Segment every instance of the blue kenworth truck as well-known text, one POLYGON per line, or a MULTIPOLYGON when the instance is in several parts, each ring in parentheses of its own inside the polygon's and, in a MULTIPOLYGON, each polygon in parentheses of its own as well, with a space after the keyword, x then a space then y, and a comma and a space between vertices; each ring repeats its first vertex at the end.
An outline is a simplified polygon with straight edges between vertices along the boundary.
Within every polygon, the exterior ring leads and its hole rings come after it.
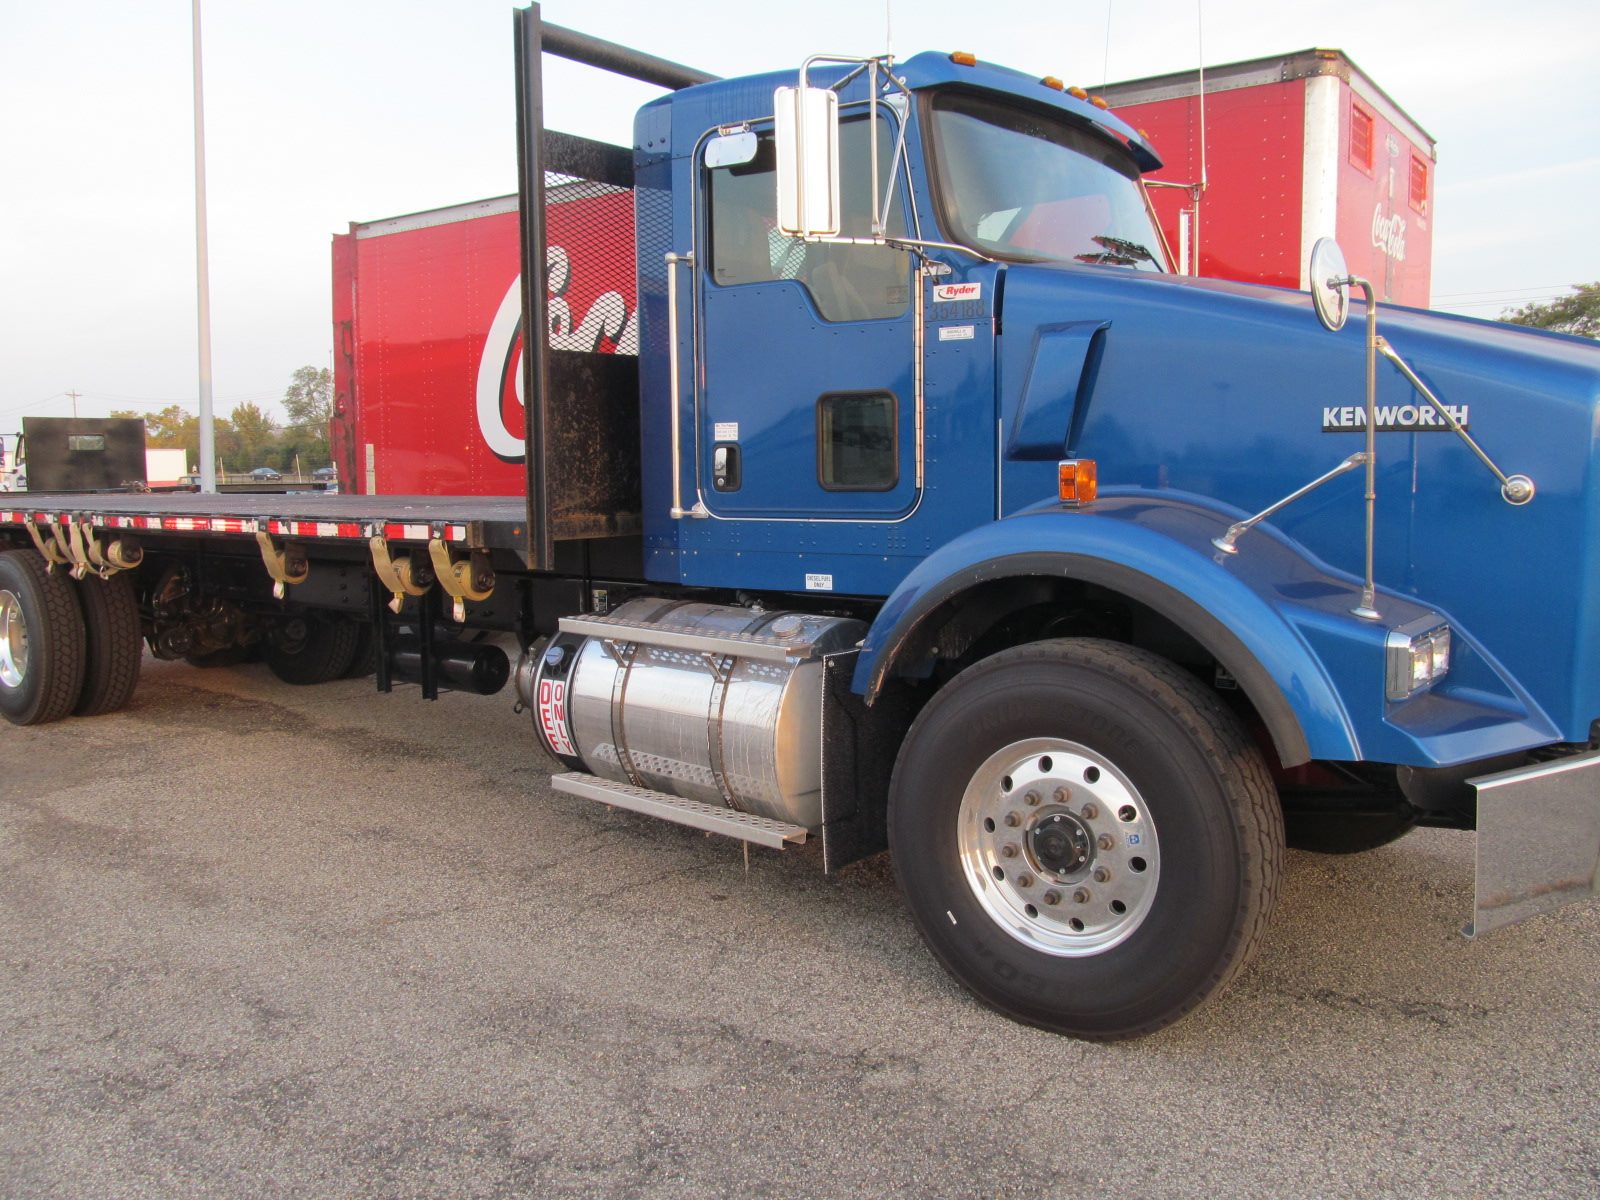
POLYGON ((1309 293, 1176 276, 1141 183, 1159 151, 1090 95, 960 54, 809 59, 795 71, 725 80, 550 24, 533 7, 516 12, 524 329, 548 328, 544 189, 632 190, 640 318, 638 356, 569 353, 528 337, 516 362, 527 413, 524 496, 21 494, 0 499, 0 712, 19 725, 111 712, 130 700, 143 651, 205 665, 259 654, 282 679, 305 685, 370 671, 384 692, 399 682, 489 694, 511 683, 564 792, 771 847, 819 839, 828 871, 886 848, 928 948, 980 1000, 1012 1018, 1084 1038, 1126 1038, 1167 1026, 1218 992, 1253 957, 1274 904, 1287 845, 1335 853, 1371 849, 1422 825, 1477 830, 1475 933, 1595 894, 1600 805, 1600 347, 1584 339, 1375 304, 1331 242, 1311 253, 1309 293), (551 53, 668 88, 638 113, 631 150, 545 130, 540 72, 551 53), (516 637, 516 663, 484 630, 516 637))

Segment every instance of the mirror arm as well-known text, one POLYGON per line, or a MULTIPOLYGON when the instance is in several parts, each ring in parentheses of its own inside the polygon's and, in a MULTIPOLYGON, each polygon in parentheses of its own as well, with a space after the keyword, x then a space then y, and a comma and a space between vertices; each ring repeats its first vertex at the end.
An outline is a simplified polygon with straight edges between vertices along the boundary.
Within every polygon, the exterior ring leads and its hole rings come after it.
POLYGON ((1400 355, 1381 336, 1376 339, 1376 350, 1392 363, 1418 392, 1426 399, 1452 432, 1460 438, 1501 484, 1502 497, 1510 504, 1517 506, 1528 503, 1534 497, 1535 489, 1532 479, 1524 475, 1507 476, 1400 355))

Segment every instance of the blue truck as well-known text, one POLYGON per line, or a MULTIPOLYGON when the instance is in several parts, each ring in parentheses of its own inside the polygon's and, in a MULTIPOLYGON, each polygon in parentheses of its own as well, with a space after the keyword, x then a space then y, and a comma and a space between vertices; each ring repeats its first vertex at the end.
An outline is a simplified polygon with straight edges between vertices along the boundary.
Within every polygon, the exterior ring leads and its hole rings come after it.
POLYGON ((1376 304, 1327 242, 1312 255, 1310 293, 1175 276, 1141 182, 1159 152, 1093 95, 958 54, 808 60, 796 71, 724 80, 542 21, 536 6, 516 13, 524 330, 546 329, 545 189, 631 190, 640 315, 637 358, 566 351, 528 337, 514 366, 527 412, 526 494, 514 497, 38 495, 0 509, 0 711, 16 725, 110 712, 131 700, 143 651, 205 665, 257 656, 294 684, 372 672, 379 686, 494 693, 511 682, 564 792, 769 847, 819 840, 827 871, 886 849, 927 947, 979 1000, 1012 1018, 1087 1039, 1132 1037, 1169 1025, 1224 988, 1259 947, 1290 845, 1338 854, 1374 848, 1420 825, 1477 830, 1476 933, 1594 894, 1600 842, 1599 348, 1587 340, 1376 304), (552 53, 669 88, 639 112, 630 149, 545 130, 540 72, 552 53), (485 631, 516 638, 513 660, 485 631))

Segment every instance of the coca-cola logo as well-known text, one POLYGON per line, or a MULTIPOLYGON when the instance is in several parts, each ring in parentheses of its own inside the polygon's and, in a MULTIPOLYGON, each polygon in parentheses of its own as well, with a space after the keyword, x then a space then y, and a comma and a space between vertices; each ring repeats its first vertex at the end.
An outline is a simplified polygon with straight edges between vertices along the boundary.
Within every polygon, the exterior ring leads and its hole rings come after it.
POLYGON ((1385 218, 1381 204, 1375 207, 1372 225, 1372 244, 1397 262, 1405 260, 1406 242, 1405 244, 1406 221, 1397 214, 1385 218))
MULTIPOLYGON (((526 457, 524 403, 522 378, 521 276, 514 278, 499 306, 481 352, 476 385, 476 410, 479 429, 489 449, 499 458, 516 463, 526 457)), ((638 315, 619 291, 608 291, 596 297, 581 318, 576 320, 567 297, 572 279, 572 264, 565 248, 551 245, 547 251, 549 345, 555 349, 591 352, 604 350, 633 356, 638 354, 638 315)))

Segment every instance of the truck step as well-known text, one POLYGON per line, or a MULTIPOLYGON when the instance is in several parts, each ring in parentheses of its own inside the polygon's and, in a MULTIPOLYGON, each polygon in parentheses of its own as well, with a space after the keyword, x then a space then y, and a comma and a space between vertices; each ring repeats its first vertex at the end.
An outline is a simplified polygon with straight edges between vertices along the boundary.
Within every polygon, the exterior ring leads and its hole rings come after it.
POLYGON ((617 783, 579 772, 553 775, 551 782, 556 790, 683 825, 778 849, 806 842, 808 830, 803 827, 649 789, 617 783))
POLYGON ((813 656, 814 642, 804 632, 792 637, 782 637, 771 634, 726 632, 707 634, 701 628, 663 623, 640 625, 623 618, 609 616, 589 615, 560 618, 559 629, 564 632, 647 646, 701 653, 736 656, 745 659, 773 662, 803 661, 813 656))

